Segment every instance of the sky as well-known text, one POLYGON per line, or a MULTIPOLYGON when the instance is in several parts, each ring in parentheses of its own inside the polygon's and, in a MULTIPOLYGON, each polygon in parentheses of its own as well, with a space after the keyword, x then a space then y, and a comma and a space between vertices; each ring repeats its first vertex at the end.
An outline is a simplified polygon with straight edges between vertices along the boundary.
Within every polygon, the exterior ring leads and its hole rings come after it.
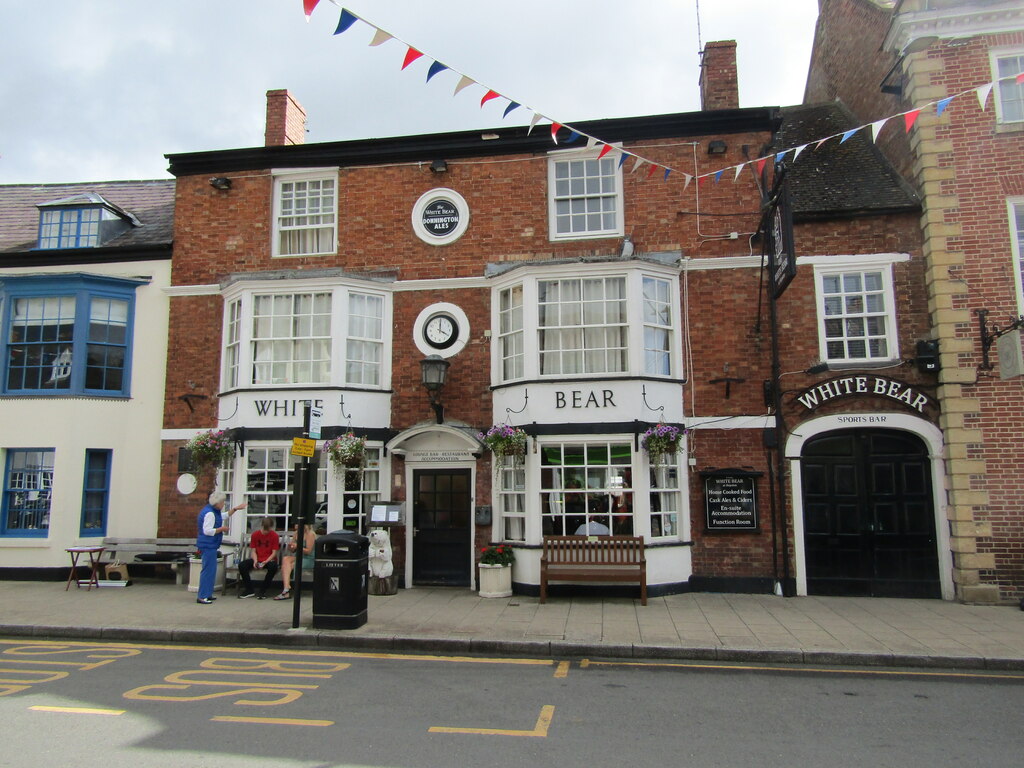
POLYGON ((321 0, 307 23, 301 0, 0 0, 0 185, 168 178, 166 154, 262 146, 267 90, 287 88, 307 111, 307 143, 527 125, 533 113, 521 108, 503 119, 506 98, 479 103, 488 87, 560 123, 699 110, 699 49, 709 41, 736 39, 741 107, 783 106, 802 102, 818 0, 560 0, 321 0), (335 37, 341 6, 364 20, 335 37), (434 59, 452 67, 425 83, 428 67, 434 59), (459 72, 479 83, 453 96, 459 72), (370 48, 376 26, 397 38, 370 48), (402 71, 408 44, 425 55, 402 71))

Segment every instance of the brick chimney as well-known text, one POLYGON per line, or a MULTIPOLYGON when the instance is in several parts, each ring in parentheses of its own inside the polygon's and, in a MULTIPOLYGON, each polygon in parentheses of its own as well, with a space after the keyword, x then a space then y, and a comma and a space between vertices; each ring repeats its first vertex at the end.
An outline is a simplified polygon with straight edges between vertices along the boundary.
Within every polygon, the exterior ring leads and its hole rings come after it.
POLYGON ((708 42, 703 50, 699 84, 702 110, 734 109, 739 107, 737 66, 736 61, 736 40, 708 42))
POLYGON ((267 91, 266 96, 267 101, 266 112, 265 146, 279 146, 304 144, 305 136, 306 115, 305 111, 295 98, 285 89, 267 91))

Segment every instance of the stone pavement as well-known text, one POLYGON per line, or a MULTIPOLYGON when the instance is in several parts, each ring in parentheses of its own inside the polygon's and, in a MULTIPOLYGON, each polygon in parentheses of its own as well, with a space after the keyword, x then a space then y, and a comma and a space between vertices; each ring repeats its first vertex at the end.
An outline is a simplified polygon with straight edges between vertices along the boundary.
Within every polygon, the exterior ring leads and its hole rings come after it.
POLYGON ((783 598, 772 595, 692 593, 652 598, 646 607, 629 598, 553 597, 543 606, 536 597, 482 598, 467 589, 422 587, 399 590, 395 596, 370 596, 367 624, 353 630, 312 629, 312 592, 304 589, 299 629, 291 629, 293 602, 236 598, 232 592, 208 606, 197 605, 194 594, 166 580, 136 580, 130 587, 64 590, 64 583, 0 581, 0 636, 218 644, 279 645, 436 653, 655 659, 1024 670, 1024 613, 1016 607, 964 605, 936 600, 812 597, 783 598))

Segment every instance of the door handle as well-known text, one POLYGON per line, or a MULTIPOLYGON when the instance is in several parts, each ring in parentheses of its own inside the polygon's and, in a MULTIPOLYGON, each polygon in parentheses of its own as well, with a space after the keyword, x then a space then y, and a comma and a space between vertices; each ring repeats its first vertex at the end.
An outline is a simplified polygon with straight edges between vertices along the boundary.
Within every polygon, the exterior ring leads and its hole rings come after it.
POLYGON ((412 532, 413 536, 416 536, 418 533, 418 528, 414 527, 412 532))

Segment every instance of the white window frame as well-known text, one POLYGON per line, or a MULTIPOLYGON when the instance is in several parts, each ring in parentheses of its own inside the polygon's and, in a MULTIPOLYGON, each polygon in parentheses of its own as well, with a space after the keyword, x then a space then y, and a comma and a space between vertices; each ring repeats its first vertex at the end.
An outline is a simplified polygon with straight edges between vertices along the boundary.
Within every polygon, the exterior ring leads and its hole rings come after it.
POLYGON ((393 305, 391 293, 354 284, 309 280, 282 283, 257 281, 235 284, 224 296, 224 315, 222 323, 222 362, 221 381, 223 391, 257 389, 289 389, 328 386, 351 386, 369 390, 385 390, 390 387, 391 361, 386 351, 390 348, 393 305), (331 298, 328 338, 329 373, 324 381, 273 383, 254 383, 254 309, 257 297, 281 295, 293 296, 298 294, 328 294, 331 298), (351 335, 348 312, 352 295, 364 295, 373 297, 381 302, 378 339, 351 335), (364 378, 349 380, 349 352, 355 342, 376 345, 378 359, 357 361, 364 372, 367 366, 376 367, 377 381, 369 383, 364 378))
POLYGON ((271 253, 274 258, 289 258, 332 255, 337 253, 338 233, 338 224, 339 168, 298 169, 278 169, 272 171, 273 178, 272 235, 271 253), (333 201, 327 209, 320 209, 313 215, 329 218, 330 222, 319 222, 315 225, 288 227, 282 227, 283 210, 282 193, 285 184, 309 181, 332 182, 334 189, 333 201), (282 232, 286 230, 295 231, 311 231, 316 229, 330 229, 331 233, 328 237, 328 245, 318 250, 299 253, 282 253, 281 242, 282 232))
POLYGON ((287 291, 259 292, 252 296, 250 320, 246 329, 249 335, 248 349, 252 372, 249 383, 254 386, 293 385, 325 385, 331 382, 332 344, 331 327, 334 314, 334 294, 331 290, 287 291), (270 311, 259 315, 267 329, 257 336, 257 305, 269 305, 270 311), (298 312, 296 306, 296 300, 303 300, 308 311, 298 312), (276 380, 276 371, 283 368, 288 371, 282 380, 276 380), (257 381, 257 371, 270 372, 257 381), (258 358, 257 348, 270 355, 258 358), (278 313, 279 304, 285 304, 286 312, 278 313), (307 329, 300 333, 295 330, 300 324, 307 329), (313 375, 316 369, 322 370, 322 375, 313 375), (287 324, 287 334, 281 329, 287 324), (308 369, 308 374, 302 375, 303 369, 308 369), (322 327, 325 319, 327 327, 322 327))
POLYGON ((579 378, 624 378, 640 376, 668 379, 683 378, 683 364, 679 341, 682 337, 678 272, 651 264, 634 265, 615 264, 585 265, 575 264, 569 269, 562 267, 526 267, 494 286, 492 297, 492 322, 497 342, 492 345, 492 381, 501 384, 532 380, 553 380, 579 378), (541 373, 541 335, 545 329, 540 328, 539 285, 543 280, 610 278, 625 278, 626 330, 626 365, 622 371, 562 373, 541 373), (670 319, 670 326, 654 326, 668 330, 669 368, 668 373, 647 370, 645 334, 650 325, 643 298, 644 278, 667 282, 670 319), (523 318, 520 326, 502 321, 501 294, 518 287, 522 289, 522 311, 515 316, 523 318), (521 364, 507 365, 516 356, 521 358, 521 364), (507 375, 507 368, 512 368, 512 375, 507 375))
POLYGON ((1018 314, 1024 314, 1024 197, 1014 197, 1007 200, 1008 219, 1014 270, 1015 293, 1017 302, 1018 314))
POLYGON ((818 331, 820 360, 834 367, 883 364, 899 360, 899 351, 896 298, 893 279, 893 263, 909 260, 909 254, 870 254, 868 255, 813 257, 798 260, 798 264, 809 263, 814 265, 816 311, 818 331), (857 357, 829 358, 827 348, 824 282, 825 277, 857 273, 879 272, 882 277, 882 294, 887 302, 883 312, 886 322, 884 337, 886 344, 886 355, 877 357, 857 357))
POLYGON ((1017 56, 1024 63, 1024 48, 1017 47, 1011 48, 1003 48, 994 48, 990 50, 990 62, 992 77, 996 83, 994 97, 996 112, 996 122, 1000 124, 1024 128, 1024 104, 1022 104, 1022 114, 1020 118, 1012 119, 1007 119, 1004 113, 1004 93, 1011 94, 1024 101, 1024 83, 1018 84, 1012 80, 1000 81, 999 66, 999 60, 1017 56))
POLYGON ((623 176, 618 152, 610 152, 598 160, 600 149, 595 148, 591 150, 562 150, 549 153, 548 162, 548 184, 549 240, 556 241, 620 237, 624 235, 624 207, 623 176), (561 200, 592 200, 596 198, 613 198, 615 207, 614 216, 614 225, 610 228, 602 226, 595 229, 588 228, 575 232, 558 232, 557 203, 561 200), (615 186, 614 192, 595 191, 563 195, 558 195, 557 170, 563 163, 595 161, 610 166, 615 186))

